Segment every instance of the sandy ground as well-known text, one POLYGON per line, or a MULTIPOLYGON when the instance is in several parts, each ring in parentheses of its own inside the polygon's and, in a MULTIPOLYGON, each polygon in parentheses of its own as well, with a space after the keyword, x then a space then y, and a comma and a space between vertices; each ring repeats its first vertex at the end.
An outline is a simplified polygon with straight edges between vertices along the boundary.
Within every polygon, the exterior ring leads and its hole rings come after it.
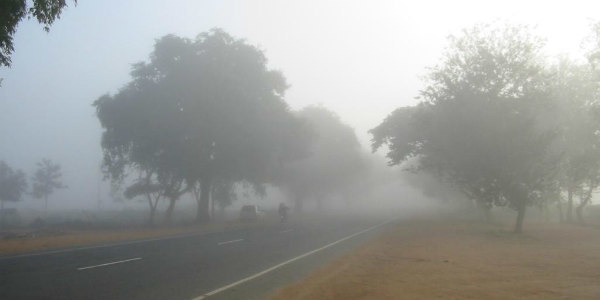
POLYGON ((235 221, 227 222, 222 222, 198 226, 199 225, 189 226, 148 228, 110 230, 92 230, 78 231, 66 230, 45 232, 41 231, 38 235, 34 232, 15 232, 25 237, 5 239, 0 239, 0 254, 9 254, 38 250, 45 250, 64 247, 77 246, 86 246, 90 245, 129 240, 152 238, 195 232, 196 233, 206 233, 232 229, 250 226, 260 226, 272 220, 265 220, 260 222, 239 222, 235 221))
POLYGON ((554 224, 527 224, 526 233, 520 236, 508 232, 510 228, 471 222, 470 221, 404 221, 392 227, 377 238, 316 271, 303 280, 280 290, 272 296, 271 300, 320 299, 498 299, 600 299, 600 230, 596 229, 554 224))

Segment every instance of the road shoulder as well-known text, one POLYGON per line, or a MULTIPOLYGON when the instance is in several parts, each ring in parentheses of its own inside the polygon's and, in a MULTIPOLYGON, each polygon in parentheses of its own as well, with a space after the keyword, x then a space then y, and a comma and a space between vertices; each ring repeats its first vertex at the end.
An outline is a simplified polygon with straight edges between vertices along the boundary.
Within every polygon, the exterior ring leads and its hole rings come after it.
POLYGON ((318 299, 512 299, 518 298, 537 299, 594 299, 600 292, 596 271, 600 268, 600 236, 597 229, 561 226, 549 224, 531 224, 524 235, 516 236, 497 226, 463 221, 412 221, 397 222, 377 238, 311 273, 303 279, 279 290, 272 296, 271 300, 318 299))

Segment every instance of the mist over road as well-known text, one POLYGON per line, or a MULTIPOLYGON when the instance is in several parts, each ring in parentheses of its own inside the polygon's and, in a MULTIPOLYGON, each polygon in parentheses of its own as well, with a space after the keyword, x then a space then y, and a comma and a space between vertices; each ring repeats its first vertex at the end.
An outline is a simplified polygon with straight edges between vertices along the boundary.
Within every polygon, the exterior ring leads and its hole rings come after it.
POLYGON ((198 235, 190 234, 182 236, 104 246, 68 249, 64 251, 35 253, 30 255, 0 257, 0 299, 203 299, 260 299, 286 283, 299 279, 311 270, 377 233, 385 224, 386 219, 373 217, 353 218, 340 216, 327 218, 312 218, 305 220, 293 220, 287 224, 275 224, 216 233, 198 235), (224 287, 250 277, 250 280, 229 288, 224 287), (281 267, 268 270, 277 264, 281 267))

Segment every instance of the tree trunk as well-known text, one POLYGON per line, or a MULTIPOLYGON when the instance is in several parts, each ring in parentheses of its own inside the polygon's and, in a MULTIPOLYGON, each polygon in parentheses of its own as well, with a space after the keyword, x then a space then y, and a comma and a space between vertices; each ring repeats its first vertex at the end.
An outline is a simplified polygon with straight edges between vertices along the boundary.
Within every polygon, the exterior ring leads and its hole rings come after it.
POLYGON ((149 218, 148 222, 148 226, 150 227, 154 227, 154 220, 156 209, 156 207, 152 207, 150 210, 149 218))
POLYGON ((156 202, 153 202, 151 196, 147 195, 147 197, 150 208, 148 223, 149 228, 154 226, 154 220, 158 202, 158 199, 156 199, 156 202))
POLYGON ((202 178, 200 182, 200 196, 198 200, 197 212, 196 223, 208 223, 210 220, 209 208, 211 184, 212 184, 211 180, 206 178, 202 178))
POLYGON ((572 187, 568 187, 567 193, 568 193, 567 211, 566 218, 567 223, 572 223, 573 219, 573 191, 572 187))
POLYGON ((176 200, 177 199, 171 198, 169 198, 169 205, 165 213, 165 222, 167 225, 171 225, 172 223, 172 215, 174 208, 176 200))
POLYGON ((215 198, 214 200, 211 196, 210 199, 210 215, 213 220, 215 219, 215 198))
POLYGON ((5 216, 4 207, 4 200, 0 200, 0 228, 4 228, 5 227, 5 223, 4 214, 5 216))
POLYGON ((588 204, 592 197, 593 189, 593 185, 594 184, 590 183, 589 189, 587 194, 586 194, 585 198, 581 199, 579 204, 576 208, 576 214, 578 221, 578 223, 583 224, 585 224, 585 221, 583 217, 583 208, 588 204))
POLYGON ((44 219, 47 219, 48 203, 48 196, 46 195, 45 197, 44 195, 45 205, 44 219))
POLYGON ((585 225, 585 221, 583 217, 582 212, 584 204, 581 204, 577 206, 575 210, 577 218, 578 223, 582 225, 585 225))
POLYGON ((560 198, 557 204, 557 207, 559 215, 559 221, 561 224, 564 223, 564 217, 562 205, 562 200, 561 202, 560 198))
POLYGON ((520 204, 518 208, 518 212, 515 226, 514 231, 514 233, 521 233, 522 231, 522 226, 525 215, 526 207, 525 203, 521 204, 520 204))

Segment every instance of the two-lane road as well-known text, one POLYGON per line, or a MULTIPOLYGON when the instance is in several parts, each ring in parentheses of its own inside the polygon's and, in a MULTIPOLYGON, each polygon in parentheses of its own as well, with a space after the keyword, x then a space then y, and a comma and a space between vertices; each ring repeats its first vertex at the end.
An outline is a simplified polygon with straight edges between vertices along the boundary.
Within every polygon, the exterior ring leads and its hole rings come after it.
POLYGON ((206 234, 191 234, 182 236, 102 246, 0 258, 0 299, 203 299, 255 299, 263 297, 276 288, 299 278, 319 265, 349 249, 381 228, 382 220, 337 217, 301 221, 206 234))

